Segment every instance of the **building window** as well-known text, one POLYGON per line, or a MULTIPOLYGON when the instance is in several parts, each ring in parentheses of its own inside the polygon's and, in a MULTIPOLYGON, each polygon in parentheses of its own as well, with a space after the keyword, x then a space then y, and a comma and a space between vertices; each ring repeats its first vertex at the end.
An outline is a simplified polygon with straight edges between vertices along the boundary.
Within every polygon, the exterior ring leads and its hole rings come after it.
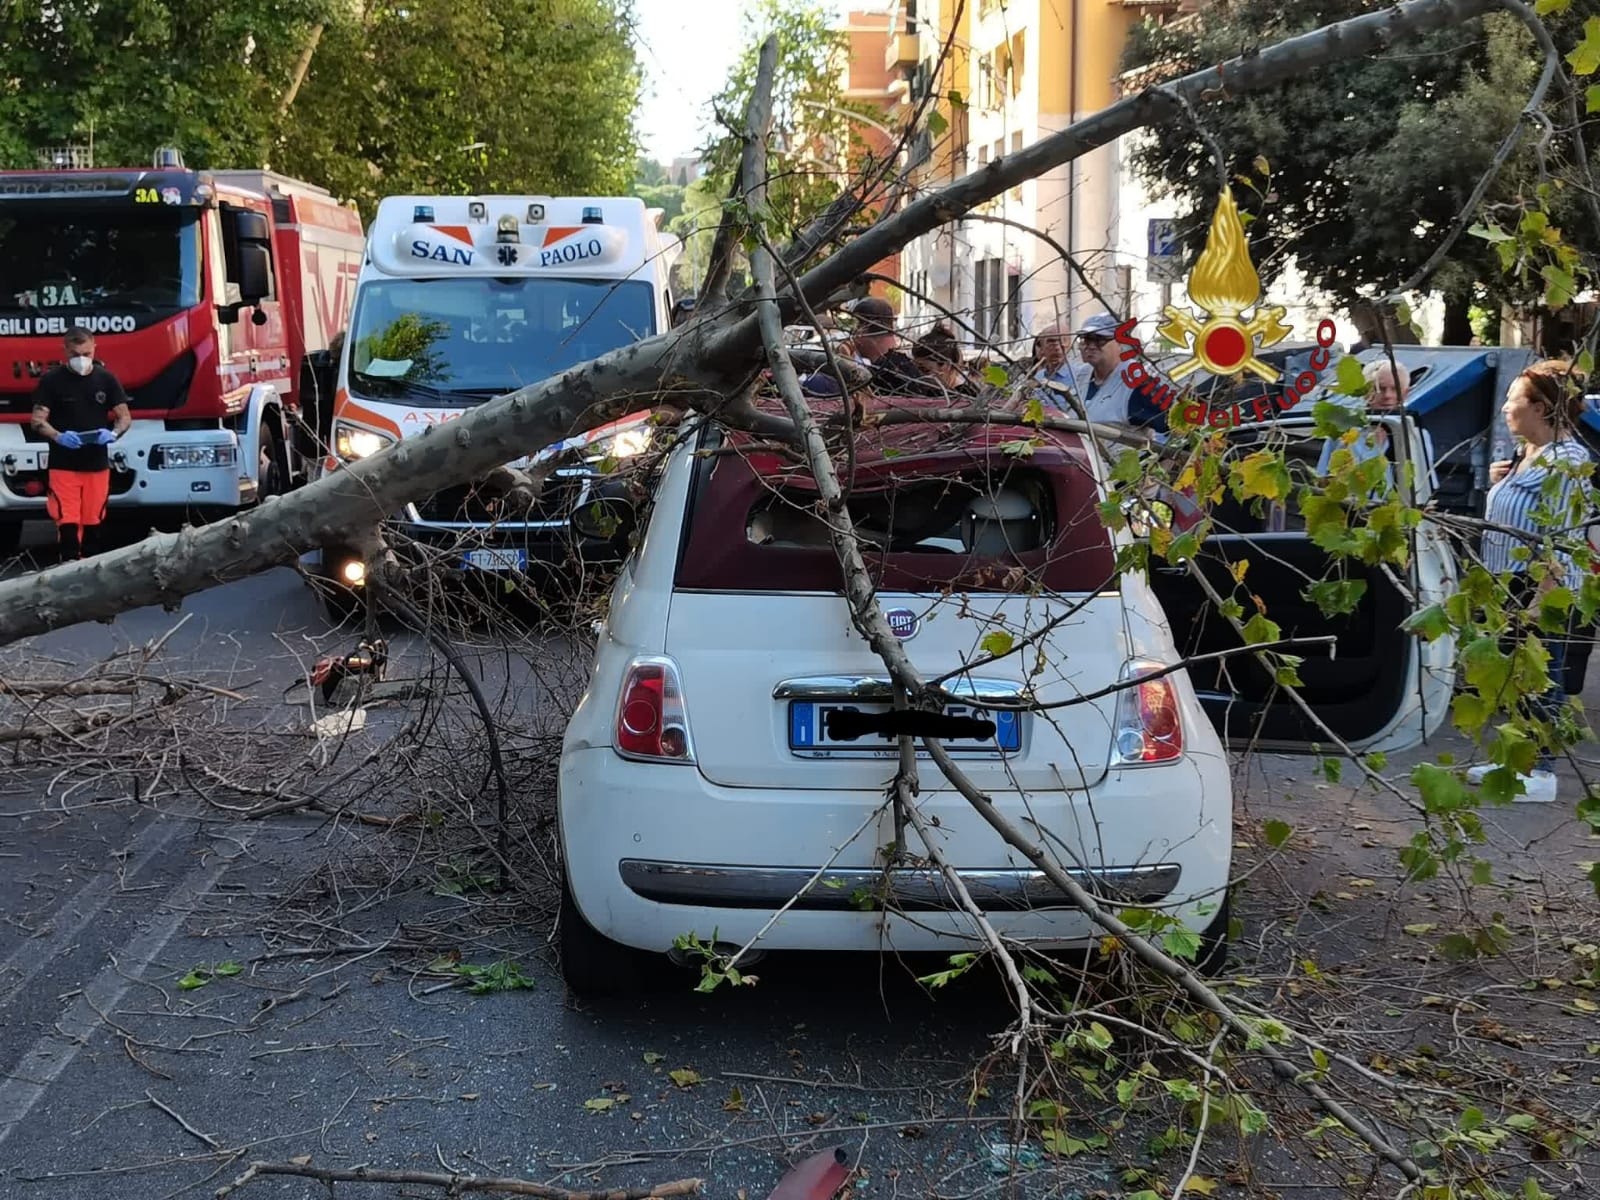
POLYGON ((975 272, 974 322, 980 341, 991 344, 1007 336, 1017 336, 1009 332, 1013 326, 1019 327, 1019 316, 1012 316, 1011 311, 1015 306, 1014 299, 1021 282, 1017 279, 1012 289, 1008 291, 1004 260, 1000 258, 991 258, 978 261, 975 272))
POLYGON ((980 109, 984 111, 992 110, 997 107, 993 60, 990 54, 980 56, 978 69, 979 75, 979 90, 978 94, 980 109))
POLYGON ((1008 57, 1008 72, 1011 95, 1018 98, 1023 92, 1023 79, 1025 68, 1025 31, 1020 31, 1011 39, 1008 57))
POLYGON ((1021 304, 1021 294, 1022 278, 1020 273, 1010 273, 1007 280, 1008 291, 1007 296, 1007 331, 1009 339, 1014 342, 1020 339, 1022 335, 1021 304))

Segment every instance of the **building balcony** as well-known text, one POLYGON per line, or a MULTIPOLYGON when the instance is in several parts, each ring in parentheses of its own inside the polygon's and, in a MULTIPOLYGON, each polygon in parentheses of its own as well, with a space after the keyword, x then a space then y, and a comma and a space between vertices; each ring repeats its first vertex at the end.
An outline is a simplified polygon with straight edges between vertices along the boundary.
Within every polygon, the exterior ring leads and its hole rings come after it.
POLYGON ((918 35, 903 32, 891 34, 887 40, 884 63, 886 70, 895 71, 908 66, 914 66, 920 61, 920 39, 918 35))

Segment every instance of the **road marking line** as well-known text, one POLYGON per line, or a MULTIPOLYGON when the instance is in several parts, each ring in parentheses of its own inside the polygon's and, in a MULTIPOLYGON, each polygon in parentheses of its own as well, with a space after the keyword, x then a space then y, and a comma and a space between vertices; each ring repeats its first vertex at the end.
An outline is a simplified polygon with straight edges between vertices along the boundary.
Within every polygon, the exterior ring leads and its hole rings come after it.
POLYGON ((84 928, 114 898, 119 880, 136 876, 185 827, 194 828, 189 821, 156 816, 126 849, 133 865, 120 872, 99 875, 56 909, 50 919, 56 930, 46 937, 31 939, 21 945, 0 964, 0 1006, 7 1004, 47 965, 66 951, 84 928), (75 908, 77 914, 62 925, 62 916, 75 908), (13 970, 18 974, 16 980, 7 980, 13 970))
MULTIPOLYGON (((7 1140, 103 1024, 99 1013, 111 1014, 120 999, 178 931, 195 904, 210 891, 235 860, 247 852, 242 848, 239 854, 222 860, 214 867, 199 867, 183 878, 163 900, 157 910, 170 910, 127 944, 108 966, 90 981, 55 1024, 53 1032, 41 1037, 0 1083, 0 1145, 7 1140)), ((238 844, 247 846, 243 824, 230 831, 239 833, 238 844)))

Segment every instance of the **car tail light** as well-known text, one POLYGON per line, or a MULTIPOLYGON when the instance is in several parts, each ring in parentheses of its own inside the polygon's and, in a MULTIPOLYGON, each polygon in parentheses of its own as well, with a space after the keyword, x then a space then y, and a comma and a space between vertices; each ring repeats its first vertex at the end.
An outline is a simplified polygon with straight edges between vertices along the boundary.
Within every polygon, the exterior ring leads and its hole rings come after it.
POLYGON ((632 759, 685 763, 694 763, 694 758, 680 678, 676 664, 664 656, 633 659, 625 673, 620 693, 614 730, 614 746, 621 756, 632 759))
POLYGON ((1171 675, 1150 679, 1140 678, 1162 669, 1164 664, 1146 660, 1133 660, 1124 667, 1123 681, 1141 680, 1119 692, 1115 729, 1115 764, 1122 766, 1153 765, 1181 758, 1183 746, 1182 720, 1177 691, 1171 675))

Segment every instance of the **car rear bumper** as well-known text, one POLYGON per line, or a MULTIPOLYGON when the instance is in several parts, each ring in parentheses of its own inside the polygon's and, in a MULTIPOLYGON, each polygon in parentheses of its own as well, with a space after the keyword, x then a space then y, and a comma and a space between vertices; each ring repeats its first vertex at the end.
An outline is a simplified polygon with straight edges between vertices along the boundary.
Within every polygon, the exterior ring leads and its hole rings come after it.
MULTIPOLYGON (((853 895, 881 893, 892 898, 893 908, 910 912, 948 911, 956 905, 942 871, 914 868, 883 870, 834 868, 821 874, 807 868, 722 866, 625 859, 618 865, 622 882, 639 897, 666 904, 773 910, 793 900, 794 911, 841 911, 854 909, 853 895)), ((1062 903, 1061 893, 1041 869, 1004 868, 957 871, 957 876, 984 912, 1029 911, 1062 903)), ((1178 863, 1114 868, 1095 871, 1072 867, 1067 873, 1094 896, 1112 903, 1152 904, 1167 898, 1177 886, 1183 870, 1178 863)))
MULTIPOLYGON (((980 933, 935 869, 883 870, 884 850, 894 839, 894 821, 880 792, 732 788, 710 783, 692 766, 629 762, 604 747, 568 747, 560 764, 558 804, 562 850, 573 897, 587 922, 606 938, 660 953, 684 933, 739 944, 760 933, 763 949, 949 952, 974 948, 980 933)), ((1160 768, 1114 771, 1088 792, 1036 792, 1000 800, 1005 811, 1066 870, 1111 907, 1154 903, 1195 930, 1204 929, 1222 899, 1231 859, 1231 785, 1221 749, 1160 768)), ((1017 851, 1006 846, 960 794, 935 788, 926 770, 918 804, 979 905, 1000 934, 1050 947, 1088 944, 1101 932, 1017 851)), ((912 834, 911 854, 925 850, 912 834)))

